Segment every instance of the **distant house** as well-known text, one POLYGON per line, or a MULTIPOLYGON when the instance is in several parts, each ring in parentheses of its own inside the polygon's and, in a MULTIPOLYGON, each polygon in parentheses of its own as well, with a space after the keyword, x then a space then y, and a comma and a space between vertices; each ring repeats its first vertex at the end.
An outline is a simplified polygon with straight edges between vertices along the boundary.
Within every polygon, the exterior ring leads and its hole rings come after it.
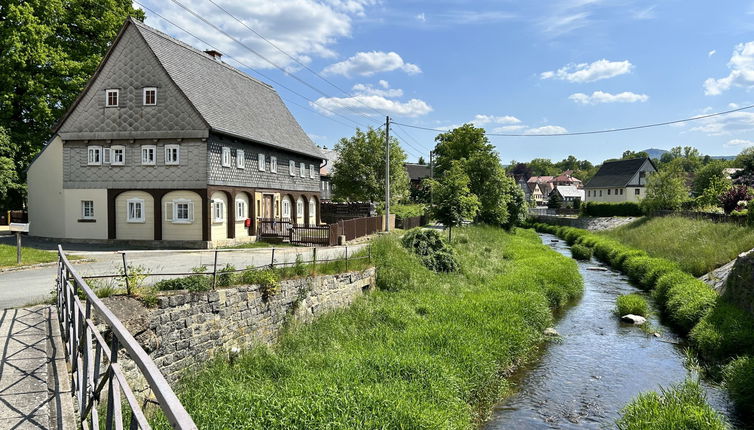
POLYGON ((650 158, 637 158, 633 159, 604 162, 592 179, 583 187, 586 192, 585 201, 590 202, 639 202, 646 194, 647 177, 658 170, 650 158))
POLYGON ((532 201, 532 191, 529 187, 526 181, 522 176, 517 179, 517 183, 524 193, 526 202, 527 201, 532 201))
POLYGON ((581 201, 584 201, 585 195, 585 190, 576 188, 575 186, 569 185, 561 185, 556 188, 553 192, 559 194, 566 206, 572 207, 575 200, 578 199, 581 201))
POLYGON ((542 206, 546 204, 546 199, 545 195, 542 191, 542 187, 537 183, 528 183, 528 185, 531 190, 531 200, 538 206, 542 206))
POLYGON ((538 185, 540 190, 546 200, 549 194, 554 188, 552 181, 555 178, 552 176, 533 176, 526 180, 533 192, 534 185, 538 185))
POLYGON ((430 166, 427 164, 405 163, 404 166, 407 172, 410 181, 410 185, 412 189, 416 189, 420 188, 421 183, 423 179, 430 177, 431 173, 430 166))
POLYGON ((320 169, 320 177, 321 181, 320 192, 322 201, 331 201, 332 197, 332 171, 334 164, 338 161, 339 153, 333 149, 322 149, 323 157, 326 162, 320 169))
POLYGON ((559 175, 553 178, 551 182, 554 187, 556 188, 560 186, 573 186, 579 189, 583 187, 582 181, 579 179, 572 176, 573 172, 572 170, 566 170, 559 175))

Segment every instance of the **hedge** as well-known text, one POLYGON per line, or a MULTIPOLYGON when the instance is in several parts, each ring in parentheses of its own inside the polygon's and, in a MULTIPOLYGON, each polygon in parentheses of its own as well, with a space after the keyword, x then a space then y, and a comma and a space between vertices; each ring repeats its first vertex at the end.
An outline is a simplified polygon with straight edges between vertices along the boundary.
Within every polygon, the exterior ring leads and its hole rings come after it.
POLYGON ((595 202, 585 202, 582 206, 582 212, 584 215, 598 217, 627 216, 635 217, 642 216, 643 212, 638 203, 630 202, 615 203, 595 202))

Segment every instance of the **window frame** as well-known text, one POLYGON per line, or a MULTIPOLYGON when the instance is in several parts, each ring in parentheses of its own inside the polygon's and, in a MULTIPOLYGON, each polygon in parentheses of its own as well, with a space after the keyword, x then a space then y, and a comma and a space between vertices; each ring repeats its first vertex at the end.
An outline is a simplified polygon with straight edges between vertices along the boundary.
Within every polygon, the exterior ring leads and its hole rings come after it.
POLYGON ((193 202, 188 199, 176 199, 172 201, 172 217, 171 221, 175 224, 189 224, 193 223, 193 202), (179 205, 186 205, 186 218, 178 218, 179 210, 179 205))
POLYGON ((295 166, 296 164, 294 160, 289 160, 289 172, 290 176, 294 177, 295 175, 295 166))
POLYGON ((180 165, 180 144, 165 144, 164 149, 165 165, 180 165), (176 154, 175 160, 169 160, 168 154, 175 148, 175 156, 176 154))
POLYGON ((106 89, 105 92, 105 107, 119 107, 119 89, 106 89), (110 101, 110 94, 115 94, 115 104, 111 104, 110 101))
POLYGON ((303 178, 306 177, 306 163, 302 162, 300 162, 299 165, 299 176, 303 178))
POLYGON ((275 156, 270 156, 270 172, 275 173, 279 172, 278 171, 277 166, 277 157, 275 156))
POLYGON ((309 167, 309 171, 310 171, 309 175, 310 179, 314 179, 315 177, 315 169, 313 164, 310 164, 309 167))
POLYGON ((224 146, 221 149, 221 166, 224 167, 231 167, 231 151, 230 147, 224 146))
POLYGON ((114 145, 110 147, 111 153, 110 166, 120 166, 125 165, 125 146, 121 145, 114 145), (115 155, 117 151, 121 151, 121 160, 116 162, 116 157, 115 155))
POLYGON ((92 166, 102 166, 102 146, 95 145, 87 146, 87 165, 92 166), (92 156, 95 152, 97 156, 95 161, 92 158, 92 156))
POLYGON ((126 219, 127 223, 145 223, 145 203, 144 199, 138 198, 131 198, 126 201, 126 219), (139 211, 140 217, 132 217, 131 207, 133 203, 134 207, 136 207, 135 205, 139 204, 139 211))
POLYGON ((212 222, 218 224, 225 222, 225 210, 224 205, 225 207, 224 201, 220 200, 212 200, 212 222))
POLYGON ((140 150, 141 161, 141 165, 150 166, 156 166, 156 145, 141 145, 140 150), (151 161, 145 159, 145 151, 148 151, 151 150, 152 157, 151 161))
POLYGON ((245 150, 241 149, 237 149, 236 152, 236 168, 241 169, 245 169, 245 150))
POLYGON ((143 90, 143 95, 142 99, 144 107, 145 106, 156 106, 157 104, 157 87, 144 87, 143 90), (152 103, 148 103, 147 100, 147 93, 151 91, 155 92, 154 93, 154 98, 152 103))
POLYGON ((641 192, 640 191, 641 189, 640 188, 636 188, 635 191, 635 195, 640 195, 641 192))
POLYGON ((248 212, 246 208, 246 201, 241 199, 236 199, 236 203, 235 207, 236 213, 235 212, 236 218, 236 222, 242 222, 248 218, 248 212))
POLYGON ((95 218, 95 214, 94 201, 92 200, 81 200, 81 219, 90 220, 96 219, 95 218), (89 208, 90 212, 90 213, 87 214, 87 203, 89 203, 91 207, 89 208))
POLYGON ((265 154, 261 152, 257 154, 257 160, 258 170, 261 171, 266 171, 266 156, 265 154))

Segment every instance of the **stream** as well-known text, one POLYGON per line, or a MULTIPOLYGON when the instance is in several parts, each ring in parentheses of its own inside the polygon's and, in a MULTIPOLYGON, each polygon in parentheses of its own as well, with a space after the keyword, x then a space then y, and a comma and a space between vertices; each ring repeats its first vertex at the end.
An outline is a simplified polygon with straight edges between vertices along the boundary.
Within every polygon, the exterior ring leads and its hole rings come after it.
MULTIPOLYGON (((512 381, 517 385, 517 391, 494 409, 492 419, 483 427, 488 430, 553 428, 562 429, 593 429, 614 428, 621 409, 639 393, 658 390, 684 380, 690 372, 684 365, 685 359, 683 340, 662 324, 655 310, 648 320, 661 334, 659 338, 644 332, 641 328, 620 322, 614 312, 616 296, 629 293, 646 294, 631 284, 626 276, 593 259, 589 262, 578 262, 580 272, 584 280, 584 295, 577 303, 559 313, 555 328, 562 338, 547 345, 540 359, 517 372, 512 381)), ((703 381, 709 403, 735 426, 740 426, 735 417, 732 405, 726 393, 721 388, 703 381)), ((543 242, 567 257, 571 257, 570 249, 565 242, 550 234, 539 234, 543 242)))

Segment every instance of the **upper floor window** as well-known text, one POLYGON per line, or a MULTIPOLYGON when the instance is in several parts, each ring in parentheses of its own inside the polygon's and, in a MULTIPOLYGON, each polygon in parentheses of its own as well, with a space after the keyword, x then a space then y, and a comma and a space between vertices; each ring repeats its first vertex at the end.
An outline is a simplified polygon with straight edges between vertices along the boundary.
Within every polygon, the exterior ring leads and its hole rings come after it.
POLYGON ((236 150, 236 167, 240 169, 244 169, 245 167, 245 151, 240 149, 236 150))
POLYGON ((117 107, 119 104, 119 90, 117 89, 107 89, 106 92, 106 107, 117 107))
POLYGON ((300 164, 300 177, 305 177, 306 173, 306 166, 302 161, 300 164))
POLYGON ((261 153, 259 153, 258 156, 258 170, 261 171, 265 171, 265 154, 261 153))
POLYGON ((273 173, 277 173, 277 159, 275 156, 271 156, 270 159, 270 171, 273 173))
POLYGON ((607 195, 611 195, 611 189, 607 189, 607 195))
POLYGON ((143 89, 143 104, 146 105, 156 105, 156 96, 157 88, 153 87, 147 87, 143 89))
POLYGON ((103 164, 110 164, 111 162, 111 148, 103 148, 102 153, 102 158, 103 164))
POLYGON ((636 189, 635 190, 635 195, 640 195, 640 189, 638 188, 636 189))
POLYGON ((111 151, 110 159, 111 165, 125 165, 125 146, 115 145, 110 147, 110 153, 111 151))
POLYGON ((145 222, 144 209, 144 200, 140 199, 128 199, 127 202, 127 222, 132 223, 141 223, 145 222))
POLYGON ((142 165, 156 165, 156 155, 155 157, 156 149, 156 145, 142 145, 141 148, 141 161, 142 165))
POLYGON ((89 146, 87 149, 87 154, 88 158, 87 165, 102 165, 102 147, 98 146, 89 146))
POLYGON ((176 144, 169 144, 165 146, 165 165, 180 165, 180 145, 176 144))
POLYGON ((83 200, 85 201, 81 201, 82 207, 82 218, 85 219, 94 219, 94 202, 90 200, 83 200))
POLYGON ((314 165, 309 165, 309 175, 312 180, 315 176, 315 169, 314 165))
POLYGON ((230 167, 231 165, 231 152, 229 147, 222 147, 221 162, 222 166, 225 167, 230 167))
POLYGON ((289 172, 290 176, 295 176, 295 161, 291 160, 289 162, 289 172))

